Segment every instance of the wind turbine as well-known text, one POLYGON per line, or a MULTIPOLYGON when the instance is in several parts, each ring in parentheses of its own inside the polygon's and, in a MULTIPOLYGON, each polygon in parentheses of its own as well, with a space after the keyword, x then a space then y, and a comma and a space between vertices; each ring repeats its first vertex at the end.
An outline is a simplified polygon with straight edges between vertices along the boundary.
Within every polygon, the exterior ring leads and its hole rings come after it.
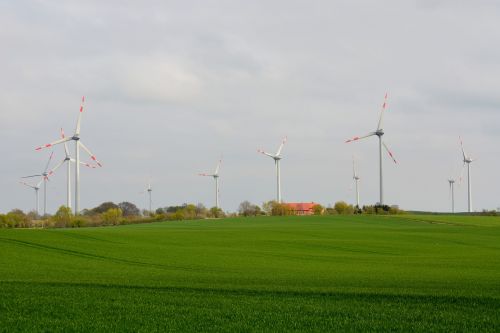
POLYGON ((358 209, 360 207, 359 192, 359 182, 360 178, 356 170, 354 157, 353 160, 353 179, 355 183, 356 197, 356 205, 358 209))
POLYGON ((369 134, 359 137, 355 137, 346 141, 348 143, 363 139, 369 137, 374 136, 374 135, 378 136, 379 142, 379 164, 380 192, 379 196, 380 196, 379 202, 380 206, 384 204, 383 188, 383 170, 382 149, 383 146, 392 159, 394 163, 398 163, 394 157, 393 154, 388 147, 382 140, 382 136, 385 134, 382 128, 382 124, 384 112, 387 106, 387 98, 388 96, 386 92, 382 106, 376 131, 368 133, 369 134))
POLYGON ((258 152, 268 156, 274 159, 275 163, 277 179, 277 202, 281 204, 281 191, 280 170, 280 160, 282 159, 281 152, 283 147, 287 140, 286 136, 282 141, 282 142, 277 151, 276 154, 271 154, 259 149, 258 152))
MULTIPOLYGON (((463 156, 463 164, 462 173, 463 175, 463 170, 467 164, 468 191, 468 212, 471 213, 472 211, 472 200, 471 179, 471 166, 470 164, 476 159, 473 159, 469 156, 466 153, 463 146, 462 138, 460 136, 459 138, 463 156)), ((460 181, 461 182, 462 180, 462 176, 461 174, 460 181)))
POLYGON ((455 208, 454 193, 454 189, 455 179, 451 178, 449 180, 448 178, 449 186, 449 192, 451 197, 452 213, 455 213, 455 208))
POLYGON ((75 215, 78 215, 80 210, 80 146, 86 152, 87 152, 92 160, 96 162, 99 167, 102 167, 101 163, 100 163, 88 148, 82 143, 80 139, 80 135, 81 119, 84 108, 83 107, 85 99, 83 96, 82 99, 74 135, 70 137, 65 137, 51 143, 46 144, 42 146, 36 148, 37 151, 42 149, 51 147, 55 145, 67 142, 73 140, 75 143, 75 215))
POLYGON ((43 179, 36 184, 37 185, 32 185, 25 182, 20 182, 20 184, 24 185, 31 188, 35 190, 36 204, 36 212, 38 216, 39 214, 39 197, 38 192, 40 188, 40 186, 43 181, 43 179))
POLYGON ((147 189, 141 192, 141 194, 145 194, 146 192, 148 193, 149 205, 149 211, 151 214, 152 210, 152 193, 151 178, 150 178, 147 189))
POLYGON ((46 166, 44 170, 41 174, 37 174, 28 176, 21 177, 22 179, 26 178, 41 177, 41 179, 35 189, 37 198, 37 214, 38 212, 38 190, 40 185, 43 181, 43 192, 44 217, 46 214, 46 197, 47 187, 46 183, 49 179, 48 178, 52 173, 52 171, 48 172, 49 165, 51 161, 54 154, 54 152, 52 151, 47 162, 46 166))
MULTIPOLYGON (((64 144, 65 158, 51 170, 51 174, 53 173, 61 166, 65 163, 67 163, 67 202, 66 206, 71 209, 71 163, 75 163, 76 161, 70 156, 66 141, 64 144)), ((89 163, 81 162, 79 163, 90 168, 96 168, 96 166, 89 163)), ((65 135, 63 130, 61 127, 61 138, 64 139, 65 135)))
POLYGON ((222 158, 221 158, 218 163, 216 167, 215 172, 212 174, 200 173, 199 176, 204 176, 213 177, 215 181, 215 195, 216 193, 215 200, 215 206, 216 208, 220 208, 219 205, 219 172, 220 166, 222 162, 222 158))

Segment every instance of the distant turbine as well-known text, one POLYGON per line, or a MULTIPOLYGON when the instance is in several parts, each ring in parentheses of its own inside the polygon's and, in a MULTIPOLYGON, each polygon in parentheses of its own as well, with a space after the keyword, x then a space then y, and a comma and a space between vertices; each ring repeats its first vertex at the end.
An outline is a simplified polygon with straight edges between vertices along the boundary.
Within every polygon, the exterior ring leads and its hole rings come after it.
POLYGON ((360 205, 359 186, 359 182, 360 178, 356 170, 354 157, 353 160, 353 179, 355 183, 356 197, 356 205, 359 209, 360 205))
POLYGON ((268 156, 274 159, 275 163, 277 179, 277 202, 280 203, 282 202, 281 197, 281 191, 280 170, 280 160, 282 159, 281 152, 283 147, 287 140, 286 136, 282 141, 282 142, 277 151, 276 154, 271 154, 259 149, 258 152, 268 156))
MULTIPOLYGON (((51 173, 53 173, 61 166, 65 163, 67 163, 67 201, 66 206, 71 209, 71 163, 75 163, 76 161, 70 156, 66 141, 65 143, 64 141, 65 158, 51 170, 51 173)), ((82 162, 79 163, 90 168, 96 168, 96 166, 88 163, 82 162)), ((61 127, 61 138, 64 139, 65 135, 63 130, 61 127)))
POLYGON ((367 135, 359 137, 355 137, 346 141, 348 143, 376 135, 379 139, 379 168, 380 176, 379 174, 380 180, 380 194, 379 204, 382 205, 384 204, 383 187, 383 169, 382 150, 382 146, 384 147, 392 159, 394 163, 397 163, 392 153, 389 149, 387 145, 382 141, 382 137, 384 134, 382 127, 382 123, 384 112, 387 106, 387 98, 388 96, 386 92, 380 115, 377 128, 375 132, 368 133, 367 135))
MULTIPOLYGON (((463 170, 467 164, 467 168, 468 188, 468 212, 471 213, 472 211, 472 200, 471 179, 471 165, 470 165, 475 159, 470 158, 466 153, 463 146, 462 138, 460 136, 459 138, 463 156, 463 164, 462 173, 463 175, 463 170)), ((461 174, 460 181, 461 182, 462 180, 462 176, 461 174)))
POLYGON ((212 174, 201 173, 198 175, 203 176, 213 177, 215 181, 215 206, 216 208, 220 208, 219 201, 219 172, 220 166, 222 162, 222 158, 221 158, 218 163, 216 167, 215 172, 212 174))
POLYGON ((37 197, 37 214, 38 212, 38 191, 40 183, 43 182, 43 188, 44 194, 43 192, 44 217, 46 214, 46 193, 47 187, 46 182, 48 181, 48 177, 52 174, 51 170, 50 172, 48 171, 49 165, 51 161, 54 154, 53 150, 50 155, 45 168, 43 172, 40 174, 33 175, 22 177, 20 178, 26 178, 41 177, 41 179, 35 189, 37 197))
POLYGON ((451 201, 452 213, 455 213, 455 209, 454 192, 454 188, 455 180, 451 178, 452 179, 448 179, 449 185, 449 192, 451 197, 451 201))
POLYGON ((147 189, 141 192, 141 194, 145 194, 146 192, 148 193, 149 207, 149 211, 151 214, 152 210, 152 193, 151 178, 150 178, 147 189))
POLYGON ((20 184, 24 185, 31 188, 35 190, 36 204, 36 212, 38 216, 39 214, 39 197, 38 192, 40 188, 40 186, 43 181, 43 179, 36 184, 37 185, 32 185, 25 182, 20 182, 20 184))
POLYGON ((75 141, 75 160, 76 158, 75 167, 75 215, 78 215, 80 210, 80 152, 79 147, 83 148, 90 156, 92 160, 96 162, 99 167, 102 167, 101 163, 100 163, 87 147, 80 141, 80 131, 81 119, 84 108, 83 107, 85 99, 86 98, 82 97, 82 101, 76 126, 75 131, 72 137, 65 137, 51 143, 46 144, 43 146, 38 147, 34 150, 42 150, 40 149, 51 147, 57 144, 67 142, 72 140, 75 141))

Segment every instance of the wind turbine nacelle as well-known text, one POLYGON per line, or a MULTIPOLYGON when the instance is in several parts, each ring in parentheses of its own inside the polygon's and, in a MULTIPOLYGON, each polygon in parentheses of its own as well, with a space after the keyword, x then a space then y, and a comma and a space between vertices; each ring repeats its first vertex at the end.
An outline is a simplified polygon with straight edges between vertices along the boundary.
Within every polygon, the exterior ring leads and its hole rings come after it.
POLYGON ((381 129, 380 129, 376 131, 375 134, 375 135, 379 136, 379 137, 384 135, 384 131, 381 129))
POLYGON ((79 136, 74 135, 74 137, 73 135, 71 139, 76 141, 80 140, 79 136))

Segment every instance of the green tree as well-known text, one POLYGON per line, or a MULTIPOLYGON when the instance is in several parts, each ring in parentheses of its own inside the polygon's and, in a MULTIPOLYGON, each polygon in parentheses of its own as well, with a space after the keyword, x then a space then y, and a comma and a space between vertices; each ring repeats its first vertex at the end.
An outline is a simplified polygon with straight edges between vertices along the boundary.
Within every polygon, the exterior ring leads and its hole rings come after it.
POLYGON ((109 208, 106 212, 102 213, 101 216, 104 222, 115 225, 119 224, 121 220, 123 214, 120 208, 109 208))
POLYGON ((351 205, 350 205, 343 201, 339 201, 335 203, 334 207, 335 211, 339 214, 345 214, 343 215, 353 214, 354 212, 354 207, 351 205))
POLYGON ((23 211, 19 209, 13 209, 5 215, 4 214, 3 222, 4 226, 9 228, 24 227, 28 227, 31 225, 30 222, 23 211))
POLYGON ((221 208, 213 207, 209 210, 208 216, 214 218, 220 218, 225 217, 225 214, 221 208))
POLYGON ((140 211, 138 207, 134 204, 130 202, 128 202, 124 201, 126 202, 122 202, 117 205, 122 211, 124 217, 129 217, 138 216, 140 215, 140 211))
POLYGON ((60 206, 56 213, 55 214, 51 219, 55 224, 56 227, 67 227, 71 226, 72 222, 73 215, 71 210, 69 207, 65 206, 60 206))
POLYGON ((90 214, 101 214, 107 212, 109 209, 114 208, 120 208, 115 203, 111 202, 105 202, 90 210, 90 214))
POLYGON ((0 214, 0 228, 4 228, 8 227, 7 222, 6 216, 2 214, 0 214))
POLYGON ((286 216, 294 214, 292 210, 288 205, 276 202, 273 202, 271 211, 271 215, 276 216, 286 216))
POLYGON ((312 207, 313 213, 315 215, 323 215, 324 211, 325 210, 323 206, 319 204, 317 204, 312 207))
POLYGON ((240 216, 256 216, 261 214, 261 210, 259 206, 252 204, 248 201, 244 201, 239 205, 238 212, 240 216))
POLYGON ((273 200, 265 202, 262 205, 262 209, 265 213, 267 215, 272 215, 272 211, 273 207, 277 202, 273 200))
POLYGON ((187 219, 192 219, 196 218, 197 214, 196 215, 197 207, 193 204, 187 204, 183 209, 184 217, 187 219))

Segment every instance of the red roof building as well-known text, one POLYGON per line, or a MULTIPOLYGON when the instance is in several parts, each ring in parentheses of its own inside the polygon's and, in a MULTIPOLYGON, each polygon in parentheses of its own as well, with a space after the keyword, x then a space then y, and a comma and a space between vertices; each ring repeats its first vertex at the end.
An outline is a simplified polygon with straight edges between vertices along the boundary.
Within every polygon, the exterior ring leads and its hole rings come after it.
POLYGON ((313 202, 309 203, 283 203, 286 205, 291 208, 295 215, 313 215, 313 207, 318 204, 316 203, 313 202))

